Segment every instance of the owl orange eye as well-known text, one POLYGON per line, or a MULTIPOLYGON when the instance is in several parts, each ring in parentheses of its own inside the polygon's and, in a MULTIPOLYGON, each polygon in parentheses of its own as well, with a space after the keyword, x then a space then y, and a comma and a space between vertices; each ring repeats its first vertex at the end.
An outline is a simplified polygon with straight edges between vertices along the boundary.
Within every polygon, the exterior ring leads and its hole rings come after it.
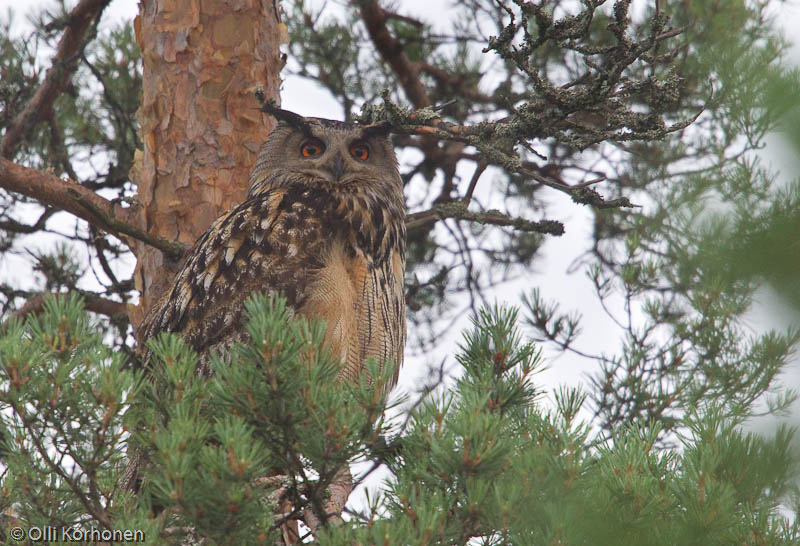
POLYGON ((359 141, 350 144, 350 152, 352 156, 356 159, 363 161, 367 160, 369 156, 370 152, 369 146, 366 143, 359 141))
POLYGON ((300 150, 300 154, 304 157, 312 157, 317 156, 323 153, 325 149, 324 143, 318 139, 314 138, 309 138, 304 141, 301 145, 300 150))

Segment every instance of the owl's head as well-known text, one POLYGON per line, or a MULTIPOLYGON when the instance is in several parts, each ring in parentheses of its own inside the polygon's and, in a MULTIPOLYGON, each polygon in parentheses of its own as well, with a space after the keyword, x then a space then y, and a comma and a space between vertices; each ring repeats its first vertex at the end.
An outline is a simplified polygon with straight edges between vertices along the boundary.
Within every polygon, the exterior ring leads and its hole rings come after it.
POLYGON ((387 193, 402 196, 402 183, 398 170, 397 160, 385 126, 377 125, 362 125, 319 118, 310 118, 292 114, 281 119, 262 147, 257 164, 251 176, 251 196, 273 188, 295 184, 312 185, 319 184, 333 192, 362 193, 387 193))

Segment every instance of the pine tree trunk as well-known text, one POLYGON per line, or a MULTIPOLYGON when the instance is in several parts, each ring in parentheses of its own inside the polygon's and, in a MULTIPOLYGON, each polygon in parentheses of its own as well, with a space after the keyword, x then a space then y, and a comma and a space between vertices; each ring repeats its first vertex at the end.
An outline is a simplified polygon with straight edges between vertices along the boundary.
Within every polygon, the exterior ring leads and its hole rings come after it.
MULTIPOLYGON (((222 212, 244 199, 249 175, 261 144, 273 127, 272 119, 261 113, 253 92, 256 87, 264 88, 265 97, 278 100, 279 72, 283 65, 279 48, 280 37, 278 0, 142 0, 134 25, 137 42, 143 54, 143 96, 138 114, 145 151, 137 153, 130 176, 138 186, 137 214, 140 228, 157 235, 191 245, 222 212)), ((162 252, 137 241, 134 250, 138 260, 134 278, 141 297, 139 307, 128 306, 131 322, 136 329, 149 308, 164 293, 180 264, 166 257, 162 252)))

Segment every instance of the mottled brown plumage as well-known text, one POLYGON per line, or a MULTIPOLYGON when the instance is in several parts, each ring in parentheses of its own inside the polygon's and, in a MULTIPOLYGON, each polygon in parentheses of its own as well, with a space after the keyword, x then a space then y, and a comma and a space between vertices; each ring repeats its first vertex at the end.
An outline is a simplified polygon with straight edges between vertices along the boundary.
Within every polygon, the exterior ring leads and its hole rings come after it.
POLYGON ((253 291, 279 291, 299 315, 324 319, 327 324, 326 344, 344 363, 340 377, 351 381, 363 373, 363 362, 370 356, 398 367, 402 364, 405 338, 404 293, 405 210, 396 157, 386 135, 355 124, 301 117, 302 122, 280 122, 262 148, 250 179, 251 187, 247 200, 219 217, 194 246, 167 294, 153 307, 138 331, 142 342, 161 332, 180 332, 205 362, 212 350, 225 349, 245 336, 243 303, 253 291))

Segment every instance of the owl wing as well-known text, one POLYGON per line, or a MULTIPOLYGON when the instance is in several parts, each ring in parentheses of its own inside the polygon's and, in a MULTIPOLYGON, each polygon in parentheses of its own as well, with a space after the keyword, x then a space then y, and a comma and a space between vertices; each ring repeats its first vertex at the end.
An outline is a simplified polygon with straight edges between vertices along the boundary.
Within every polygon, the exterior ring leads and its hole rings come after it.
POLYGON ((360 318, 356 326, 357 335, 353 337, 357 346, 351 346, 346 356, 346 370, 353 370, 355 374, 359 373, 367 358, 375 358, 382 366, 389 365, 393 366, 394 374, 388 386, 390 389, 396 383, 403 357, 406 335, 404 290, 404 260, 399 252, 393 251, 388 259, 367 270, 362 283, 358 300, 358 314, 360 318))
POLYGON ((243 303, 253 291, 280 290, 287 296, 292 307, 302 296, 303 279, 297 279, 298 264, 288 256, 292 251, 286 220, 297 215, 297 211, 288 214, 283 201, 286 191, 277 189, 250 198, 217 219, 191 250, 188 258, 167 293, 150 311, 140 327, 140 339, 146 340, 162 332, 180 332, 194 349, 202 354, 213 346, 241 339, 243 303))

